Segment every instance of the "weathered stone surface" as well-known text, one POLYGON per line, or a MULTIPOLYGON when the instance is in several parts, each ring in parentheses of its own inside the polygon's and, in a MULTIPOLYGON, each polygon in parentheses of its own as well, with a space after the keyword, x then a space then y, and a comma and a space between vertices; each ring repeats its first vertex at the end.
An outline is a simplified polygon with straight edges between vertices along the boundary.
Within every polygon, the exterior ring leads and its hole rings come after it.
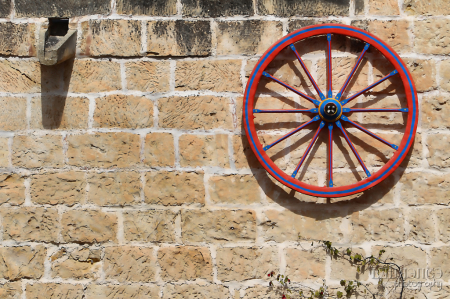
POLYGON ((176 3, 178 2, 175 0, 156 0, 152 1, 138 0, 117 0, 117 10, 119 14, 136 15, 166 16, 171 15, 175 15, 177 12, 176 3))
POLYGON ((309 251, 304 250, 295 248, 286 248, 285 251, 286 260, 287 264, 286 273, 293 282, 302 282, 306 280, 318 280, 325 276, 325 264, 326 254, 324 250, 320 248, 309 251))
POLYGON ((128 133, 119 132, 117 133, 101 133, 77 135, 71 135, 67 137, 68 145, 67 155, 68 157, 68 164, 75 166, 110 167, 131 167, 140 163, 140 139, 139 135, 128 133))
POLYGON ((194 135, 184 134, 179 139, 180 166, 184 167, 197 167, 201 166, 218 167, 226 168, 229 167, 228 142, 228 135, 223 134, 211 135, 194 135))
POLYGON ((397 16, 400 14, 398 1, 394 0, 382 1, 384 0, 373 0, 369 2, 369 14, 373 15, 388 16, 397 16))
POLYGON ((179 20, 171 21, 149 21, 147 24, 147 55, 152 56, 207 56, 211 54, 211 29, 209 21, 193 21, 179 20))
POLYGON ((429 209, 415 209, 411 210, 408 216, 409 228, 409 232, 408 239, 424 243, 430 244, 434 242, 435 238, 435 225, 433 219, 432 213, 433 211, 429 209))
MULTIPOLYGON (((403 113, 389 112, 378 112, 376 113, 358 113, 352 114, 352 119, 356 119, 358 117, 362 117, 357 122, 368 128, 375 128, 394 129, 401 130, 405 128, 407 120, 407 117, 403 113)), ((362 103, 355 103, 355 108, 368 108, 372 109, 383 108, 407 108, 405 97, 396 95, 382 95, 378 96, 370 96, 362 99, 362 103)), ((387 137, 389 134, 383 134, 387 137)))
MULTIPOLYGON (((254 116, 255 127, 257 131, 262 130, 293 129, 300 126, 303 116, 289 113, 279 113, 275 114, 269 113, 256 113, 254 116)), ((282 96, 277 97, 260 97, 256 99, 255 109, 300 109, 305 108, 298 104, 294 99, 282 96)), ((239 120, 238 128, 243 128, 242 121, 242 113, 238 114, 239 120)), ((242 111, 242 103, 240 97, 237 102, 238 110, 240 112, 242 111)), ((294 84, 290 86, 296 85, 294 84)))
POLYGON ((434 134, 432 135, 428 135, 427 139, 428 149, 427 161, 432 168, 446 168, 450 166, 450 153, 448 150, 450 143, 450 135, 444 134, 434 134))
POLYGON ((110 0, 101 0, 97 1, 83 0, 50 1, 42 2, 30 2, 26 0, 16 0, 15 5, 16 17, 48 17, 69 18, 77 16, 100 14, 108 14, 110 11, 110 0))
POLYGON ((72 71, 67 75, 70 79, 69 92, 86 93, 94 93, 118 90, 122 89, 121 83, 120 64, 115 62, 102 60, 101 61, 87 60, 80 60, 76 59, 73 65, 72 71))
POLYGON ((140 191, 141 187, 140 174, 137 172, 104 172, 102 173, 93 173, 89 174, 87 179, 90 187, 88 195, 88 202, 100 206, 126 206, 138 204, 141 202, 140 191))
POLYGON ((443 0, 435 0, 431 1, 423 0, 405 0, 403 3, 403 8, 406 14, 411 15, 446 15, 450 14, 450 2, 443 0))
POLYGON ((39 63, 35 61, 25 60, 0 60, 0 92, 23 93, 28 93, 37 92, 41 91, 41 73, 39 63))
POLYGON ((221 176, 217 175, 209 178, 209 193, 211 201, 216 204, 242 204, 247 205, 260 203, 261 197, 260 189, 257 181, 253 175, 227 175, 221 176))
MULTIPOLYGON (((255 298, 262 299, 269 299, 278 298, 280 295, 279 291, 275 288, 270 288, 265 285, 263 286, 256 286, 245 289, 245 294, 243 298, 244 299, 251 299, 255 298)), ((304 292, 306 293, 304 294, 310 294, 308 293, 304 292)), ((236 295, 236 290, 235 293, 236 295)))
POLYGON ((437 88, 436 77, 436 65, 435 61, 431 59, 427 60, 419 59, 413 59, 404 59, 413 78, 417 92, 424 92, 433 90, 437 88))
POLYGON ((9 144, 8 146, 9 140, 11 138, 0 138, 0 167, 1 167, 5 168, 10 166, 10 157, 9 144))
POLYGON ((178 90, 209 90, 217 92, 242 92, 242 84, 240 78, 241 60, 198 60, 194 61, 181 61, 177 63, 175 75, 175 88, 178 90))
POLYGON ((125 63, 125 68, 127 83, 127 89, 132 90, 136 90, 144 92, 168 92, 170 85, 170 64, 166 61, 138 61, 136 62, 129 62, 125 63))
POLYGON ((201 247, 181 246, 174 247, 163 247, 158 250, 158 261, 161 268, 160 276, 164 281, 183 280, 205 279, 211 281, 213 273, 211 256, 208 248, 201 247))
MULTIPOLYGON (((337 257, 331 259, 331 269, 330 278, 336 280, 342 280, 340 279, 349 280, 357 280, 362 281, 367 280, 369 276, 369 270, 365 267, 360 267, 360 272, 357 271, 357 266, 353 263, 344 258, 337 257)), ((365 252, 362 248, 356 247, 351 247, 352 255, 359 254, 363 257, 367 256, 365 252)), ((345 252, 347 248, 338 247, 338 251, 345 252)), ((374 256, 378 256, 375 253, 374 256)))
POLYGON ((240 15, 253 15, 253 2, 250 0, 233 0, 227 1, 189 0, 182 0, 181 2, 183 9, 182 11, 183 15, 190 17, 218 17, 240 15))
POLYGON ((81 49, 81 54, 91 56, 125 56, 129 57, 134 56, 140 56, 141 48, 141 21, 137 20, 107 20, 103 19, 97 20, 94 19, 81 23, 82 30, 81 49))
POLYGON ((401 180, 402 185, 401 192, 401 199, 406 203, 410 205, 435 204, 450 204, 450 178, 444 175, 439 175, 423 172, 412 172, 404 174, 401 180))
POLYGON ((287 17, 296 15, 303 16, 324 16, 335 15, 346 16, 349 14, 350 0, 339 0, 330 2, 325 0, 316 1, 302 0, 298 1, 280 0, 257 0, 257 6, 259 14, 264 15, 268 14, 287 17))
POLYGON ((94 121, 93 126, 97 127, 116 128, 114 127, 135 129, 138 128, 147 128, 153 126, 153 101, 141 96, 123 95, 116 94, 118 95, 109 95, 96 100, 96 108, 94 114, 94 121))
POLYGON ((0 0, 0 17, 5 18, 3 17, 8 17, 11 13, 11 6, 12 2, 8 0, 0 0))
POLYGON ((11 205, 20 205, 24 203, 25 198, 25 194, 24 177, 18 174, 0 174, 0 204, 7 203, 11 205))
POLYGON ((397 209, 393 209, 389 210, 367 210, 354 212, 350 218, 353 229, 351 243, 361 243, 364 241, 374 240, 395 241, 401 241, 405 240, 404 229, 404 220, 402 211, 397 209))
POLYGON ((217 38, 217 55, 233 55, 231 54, 248 55, 263 54, 267 49, 271 45, 280 37, 282 36, 282 25, 280 22, 255 20, 249 20, 247 21, 230 21, 218 22, 216 30, 217 38))
POLYGON ((440 79, 439 86, 446 91, 450 91, 450 60, 442 60, 439 66, 440 79))
POLYGON ((182 218, 182 237, 184 242, 220 242, 218 243, 229 242, 255 241, 256 237, 256 215, 254 211, 250 210, 186 210, 182 212, 181 220, 182 218))
POLYGON ((99 243, 103 242, 116 241, 117 229, 117 217, 115 213, 92 210, 69 210, 63 214, 61 222, 62 226, 62 237, 65 242, 88 243, 99 243))
POLYGON ((70 97, 62 96, 42 95, 44 96, 31 98, 31 116, 30 125, 31 129, 86 129, 88 126, 89 99, 84 97, 70 97))
POLYGON ((156 271, 155 266, 155 260, 153 256, 153 248, 149 248, 129 246, 124 246, 120 247, 109 247, 105 249, 104 266, 105 278, 116 280, 120 282, 149 282, 154 280, 156 271))
POLYGON ((83 172, 70 171, 68 172, 39 174, 32 176, 30 189, 31 199, 34 203, 55 205, 62 204, 71 206, 84 203, 86 192, 86 181, 83 172))
POLYGON ((62 166, 63 160, 62 137, 57 135, 31 136, 19 135, 14 137, 12 148, 12 162, 15 166, 28 168, 45 167, 57 167, 62 166))
POLYGON ((244 168, 263 168, 259 162, 253 152, 248 141, 247 137, 244 135, 233 135, 233 151, 234 155, 233 159, 234 161, 235 167, 239 169, 244 168))
MULTIPOLYGON (((435 276, 436 280, 441 280, 448 281, 450 278, 450 247, 439 247, 437 248, 432 248, 430 254, 430 260, 429 267, 433 269, 433 273, 435 276)), ((437 297, 440 298, 447 298, 445 297, 437 297)))
MULTIPOLYGON (((0 25, 0 39, 2 42, 0 45, 0 54, 6 56, 36 56, 36 50, 35 46, 36 42, 35 37, 35 24, 29 23, 23 23, 17 24, 9 22, 2 22, 0 25)), ((0 6, 4 5, 2 2, 0 2, 0 6)), ((0 8, 0 15, 2 13, 0 8)))
POLYGON ((159 120, 159 126, 163 128, 191 129, 206 129, 204 130, 219 128, 228 129, 232 129, 232 118, 230 110, 230 100, 222 97, 208 96, 194 96, 182 97, 174 96, 176 97, 162 98, 158 100, 159 120))
POLYGON ((203 285, 198 285, 184 284, 180 285, 166 284, 163 290, 163 299, 208 299, 226 299, 231 298, 227 287, 220 285, 213 284, 205 286, 203 285))
POLYGON ((363 0, 355 0, 355 14, 358 15, 363 15, 365 12, 365 1, 363 0))
POLYGON ((124 285, 100 285, 90 284, 87 288, 85 293, 86 299, 119 299, 126 298, 139 299, 143 299, 147 298, 154 299, 159 298, 159 286, 124 285))
POLYGON ((146 182, 144 191, 145 193, 145 202, 150 204, 173 205, 182 205, 195 203, 204 204, 205 196, 205 191, 203 181, 203 173, 186 172, 171 172, 163 171, 161 172, 148 172, 146 175, 146 182))
POLYGON ((23 284, 19 281, 17 282, 5 283, 0 286, 0 298, 9 299, 21 299, 22 297, 22 288, 21 284, 23 284))
POLYGON ((430 54, 443 55, 450 54, 450 49, 449 45, 450 37, 450 23, 443 19, 427 19, 425 20, 418 20, 414 22, 414 48, 416 52, 424 54, 430 54))
POLYGON ((21 279, 38 279, 42 277, 44 273, 44 261, 46 257, 46 249, 42 246, 31 247, 29 246, 21 246, 17 247, 0 247, 0 278, 13 281, 21 279))
POLYGON ((273 241, 280 243, 286 241, 298 241, 300 235, 302 239, 315 239, 335 241, 342 240, 344 236, 342 230, 342 219, 336 216, 342 216, 338 209, 328 209, 326 210, 309 208, 304 210, 292 210, 287 209, 283 211, 273 210, 267 210, 263 212, 263 217, 259 227, 262 229, 262 237, 266 242, 273 241))
POLYGON ((169 166, 174 166, 175 161, 175 157, 174 138, 172 134, 168 133, 150 133, 145 137, 144 158, 144 163, 149 166, 165 167, 169 166))
POLYGON ((27 284, 26 289, 26 295, 28 299, 58 299, 62 298, 83 299, 83 285, 79 284, 73 285, 74 284, 54 283, 36 283, 32 284, 27 284))
POLYGON ((51 261, 51 274, 53 278, 72 279, 96 279, 100 277, 101 261, 101 249, 92 249, 84 247, 85 248, 63 248, 57 251, 50 257, 51 261))
MULTIPOLYGON (((450 241, 450 229, 448 225, 448 220, 450 216, 450 210, 446 209, 444 209, 436 211, 437 218, 438 224, 437 222, 438 232, 438 239, 446 243, 450 241)), ((444 202, 449 199, 448 198, 442 201, 444 201, 444 202)), ((431 240, 434 241, 434 240, 435 239, 431 240)))
POLYGON ((264 247, 260 248, 256 247, 235 247, 231 248, 227 247, 228 248, 218 248, 216 256, 217 270, 217 278, 223 282, 230 281, 239 281, 253 279, 260 279, 266 276, 271 270, 276 269, 279 264, 278 257, 278 249, 274 247, 264 247))
POLYGON ((168 210, 148 210, 144 211, 127 211, 123 213, 124 238, 128 241, 151 242, 175 242, 175 222, 178 214, 168 210))
POLYGON ((56 209, 51 209, 36 207, 26 207, 22 208, 11 208, 1 210, 3 230, 3 240, 28 241, 45 242, 56 243, 57 241, 60 226, 58 222, 58 213, 56 209))

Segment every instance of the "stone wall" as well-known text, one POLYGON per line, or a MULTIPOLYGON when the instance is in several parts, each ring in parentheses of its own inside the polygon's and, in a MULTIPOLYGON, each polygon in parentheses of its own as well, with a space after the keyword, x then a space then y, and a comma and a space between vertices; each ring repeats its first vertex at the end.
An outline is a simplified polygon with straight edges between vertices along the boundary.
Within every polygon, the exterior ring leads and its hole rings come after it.
MULTIPOLYGON (((272 270, 289 275, 293 283, 301 282, 320 286, 323 279, 338 287, 340 278, 371 282, 368 272, 358 275, 347 263, 329 258, 313 239, 329 240, 343 248, 351 247, 369 256, 385 245, 387 254, 411 268, 442 268, 442 291, 426 291, 429 299, 450 297, 450 226, 450 150, 450 2, 446 0, 235 0, 226 1, 196 0, 132 0, 56 1, 0 0, 0 243, 0 298, 278 298, 268 290, 267 273, 272 270), (331 22, 357 26, 378 35, 401 55, 415 78, 421 111, 414 148, 400 168, 383 183, 364 193, 341 199, 312 198, 292 191, 274 182, 258 164, 241 129, 242 98, 247 79, 258 58, 272 43, 293 30, 312 24, 331 22), (41 66, 36 56, 39 30, 48 23, 47 17, 70 17, 70 27, 78 30, 77 58, 56 66, 41 66)), ((361 178, 361 169, 341 138, 337 136, 335 181, 337 185, 361 178)), ((335 82, 343 81, 352 67, 360 47, 353 40, 337 39, 334 45, 335 82)), ((357 146, 371 170, 384 164, 393 153, 350 129, 357 146)), ((357 120, 390 139, 398 141, 405 119, 391 113, 379 119, 361 117, 357 120)), ((363 64, 352 90, 357 90, 382 77, 387 65, 372 52, 363 64)), ((313 149, 314 158, 307 162, 311 170, 302 175, 303 181, 324 186, 326 179, 326 143, 313 149)), ((304 59, 321 86, 325 85, 324 43, 304 44, 304 59)), ((263 144, 290 129, 303 119, 290 116, 275 119, 282 127, 274 127, 273 118, 257 118, 263 144)), ((304 101, 270 82, 264 85, 271 97, 261 96, 260 105, 274 104, 277 108, 302 106, 304 101)), ((299 88, 310 88, 296 61, 287 58, 272 65, 273 71, 299 88)), ((307 144, 306 136, 299 145, 288 144, 274 152, 273 159, 286 169, 297 163, 307 144)), ((397 103, 401 91, 393 80, 391 89, 387 84, 356 104, 361 105, 379 96, 384 104, 397 103)))

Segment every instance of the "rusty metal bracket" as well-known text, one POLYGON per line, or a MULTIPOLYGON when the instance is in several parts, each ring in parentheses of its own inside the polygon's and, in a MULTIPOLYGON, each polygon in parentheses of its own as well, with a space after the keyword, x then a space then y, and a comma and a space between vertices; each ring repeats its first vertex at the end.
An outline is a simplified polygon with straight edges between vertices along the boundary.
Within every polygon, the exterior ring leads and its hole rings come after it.
POLYGON ((73 29, 69 29, 63 30, 61 35, 61 30, 58 28, 52 28, 52 22, 50 22, 50 28, 44 28, 40 30, 38 46, 38 57, 41 64, 46 65, 55 65, 74 57, 76 53, 77 30, 73 29))

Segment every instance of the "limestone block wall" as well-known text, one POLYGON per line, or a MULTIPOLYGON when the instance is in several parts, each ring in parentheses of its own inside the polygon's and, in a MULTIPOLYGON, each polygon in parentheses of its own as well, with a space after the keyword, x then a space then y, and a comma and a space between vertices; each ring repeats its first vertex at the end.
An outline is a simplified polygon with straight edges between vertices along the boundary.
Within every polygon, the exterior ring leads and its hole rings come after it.
MULTIPOLYGON (((410 269, 442 269, 441 289, 421 290, 430 298, 450 297, 450 207, 450 2, 445 0, 233 0, 227 1, 195 0, 72 0, 60 1, 0 0, 0 298, 279 298, 268 287, 267 273, 272 270, 289 275, 292 282, 320 286, 324 278, 330 286, 339 287, 339 280, 357 278, 368 283, 375 282, 367 271, 360 275, 348 263, 330 258, 313 239, 330 241, 342 248, 350 247, 366 255, 376 254, 381 248, 410 269), (242 99, 246 81, 259 56, 277 39, 303 26, 330 22, 352 25, 370 31, 391 45, 406 62, 416 82, 421 112, 415 144, 407 159, 390 178, 366 193, 338 199, 313 198, 290 190, 272 180, 255 160, 242 129, 242 99), (48 17, 70 17, 70 27, 78 30, 76 58, 56 66, 40 66, 36 53, 39 31, 48 24, 48 17)), ((335 184, 344 184, 362 178, 361 170, 342 138, 336 135, 335 184)), ((344 82, 360 50, 357 42, 338 37, 333 44, 335 82, 344 82)), ((304 101, 273 83, 263 82, 260 107, 286 108, 307 106, 304 101)), ((382 166, 393 153, 371 139, 349 130, 370 170, 382 166)), ((389 113, 380 119, 362 115, 356 120, 391 140, 399 140, 405 119, 389 113)), ((261 133, 261 142, 266 143, 306 119, 292 115, 275 118, 259 117, 256 122, 261 133)), ((299 47, 306 63, 321 86, 325 86, 325 44, 319 40, 299 47)), ((301 157, 312 131, 306 130, 300 137, 270 152, 281 168, 288 169, 301 157)), ((355 91, 381 78, 389 69, 381 58, 371 52, 351 88, 355 91)), ((323 186, 326 181, 326 145, 323 140, 313 150, 314 157, 308 161, 310 170, 302 174, 303 181, 323 186)), ((285 57, 271 65, 270 70, 305 91, 309 84, 294 58, 285 57)), ((402 91, 395 79, 359 101, 356 105, 397 105, 402 91)), ((410 290, 411 296, 424 297, 410 290)))

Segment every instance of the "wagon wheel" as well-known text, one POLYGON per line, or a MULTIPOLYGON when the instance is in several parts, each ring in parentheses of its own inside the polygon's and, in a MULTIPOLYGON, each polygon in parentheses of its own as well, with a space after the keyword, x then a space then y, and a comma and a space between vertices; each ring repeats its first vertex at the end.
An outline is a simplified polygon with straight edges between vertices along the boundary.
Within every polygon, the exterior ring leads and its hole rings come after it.
MULTIPOLYGON (((309 195, 321 197, 341 197, 364 191, 375 186, 390 175, 400 164, 407 154, 413 142, 417 126, 418 112, 417 96, 413 80, 404 63, 394 50, 376 37, 360 29, 351 26, 332 24, 324 24, 302 28, 280 39, 264 53, 255 66, 248 80, 244 100, 243 117, 246 134, 251 147, 262 166, 277 180, 290 188, 309 195), (333 183, 333 145, 336 132, 344 140, 364 174, 359 181, 347 185, 337 186, 333 183), (341 86, 334 91, 333 86, 332 47, 333 40, 345 37, 364 44, 354 65, 341 86), (305 109, 276 109, 256 108, 261 80, 269 81, 286 89, 309 102, 312 106, 305 109), (402 125, 403 135, 401 141, 394 142, 384 138, 361 125, 355 115, 366 113, 371 116, 387 112, 401 115, 407 122, 402 125), (275 119, 278 115, 306 115, 311 118, 294 129, 283 133, 280 137, 273 141, 262 144, 259 138, 254 118, 263 115, 275 119), (313 133, 304 152, 293 170, 281 169, 269 156, 270 149, 289 139, 299 140, 299 132, 303 132, 306 128, 311 129, 313 133), (404 88, 404 99, 399 107, 368 108, 353 106, 363 96, 381 84, 391 84, 388 79, 400 80, 400 86, 404 88), (381 55, 393 69, 382 78, 354 93, 348 92, 350 82, 357 80, 358 74, 362 62, 369 49, 381 55), (326 186, 308 184, 299 179, 299 170, 308 167, 305 162, 312 153, 312 149, 320 136, 326 137, 327 157, 326 186), (322 91, 299 53, 299 43, 307 42, 311 38, 324 38, 322 51, 325 51, 326 69, 326 91, 322 91), (277 77, 268 67, 273 60, 287 53, 294 55, 305 75, 304 81, 309 81, 312 87, 309 93, 301 91, 277 77), (392 157, 381 167, 367 167, 354 142, 349 131, 359 131, 375 141, 390 147, 392 157)), ((316 47, 320 44, 316 41, 316 47)))

